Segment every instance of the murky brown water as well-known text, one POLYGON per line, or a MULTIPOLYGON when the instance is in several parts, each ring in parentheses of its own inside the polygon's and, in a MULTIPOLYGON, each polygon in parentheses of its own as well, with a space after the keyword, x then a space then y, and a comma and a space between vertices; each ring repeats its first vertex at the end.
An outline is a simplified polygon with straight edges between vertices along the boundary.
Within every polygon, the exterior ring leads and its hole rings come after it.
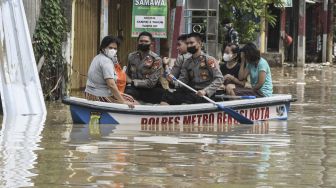
MULTIPOLYGON (((289 68, 273 68, 273 77, 276 93, 291 93, 299 100, 292 105, 288 121, 282 121, 264 122, 254 126, 214 127, 161 127, 157 130, 136 131, 134 126, 113 126, 105 125, 98 127, 92 127, 81 125, 72 125, 67 107, 57 103, 49 104, 48 116, 44 127, 18 125, 10 127, 3 124, 0 140, 0 187, 34 186, 39 187, 225 187, 336 187, 336 68, 326 67, 305 68, 307 69, 289 68)), ((34 124, 28 120, 27 125, 34 124)))

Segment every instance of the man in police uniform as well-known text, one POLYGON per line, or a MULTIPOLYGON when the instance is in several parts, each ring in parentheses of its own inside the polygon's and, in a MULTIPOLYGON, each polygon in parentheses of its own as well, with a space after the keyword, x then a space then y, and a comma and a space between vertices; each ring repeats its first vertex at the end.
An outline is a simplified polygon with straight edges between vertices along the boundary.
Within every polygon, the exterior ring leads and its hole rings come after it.
POLYGON ((173 104, 175 105, 185 103, 189 104, 198 103, 204 103, 208 101, 201 97, 206 96, 214 99, 214 95, 216 91, 223 83, 224 79, 219 68, 219 65, 216 59, 208 55, 201 51, 202 45, 202 38, 201 34, 197 33, 192 33, 188 35, 187 44, 187 50, 192 56, 185 61, 182 66, 181 73, 179 80, 187 84, 197 90, 197 93, 193 93, 193 92, 184 88, 179 88, 173 93, 166 92, 163 97, 161 103, 162 105, 169 104, 173 104))
POLYGON ((187 50, 187 44, 186 44, 188 36, 187 34, 183 34, 178 37, 177 50, 179 54, 170 73, 176 77, 176 78, 180 78, 179 77, 181 73, 182 65, 185 61, 191 57, 191 55, 187 50))
POLYGON ((127 76, 127 81, 128 85, 126 86, 125 93, 131 95, 136 99, 148 103, 160 103, 162 95, 164 91, 162 87, 159 82, 161 74, 162 68, 162 61, 160 57, 149 49, 153 40, 151 33, 145 32, 141 32, 138 37, 138 44, 137 51, 130 53, 128 57, 127 76))
MULTIPOLYGON (((177 48, 178 54, 179 54, 174 63, 174 64, 170 71, 168 67, 166 67, 167 70, 166 71, 171 74, 175 76, 173 77, 179 78, 179 77, 181 73, 182 65, 187 59, 191 57, 191 55, 187 50, 187 46, 186 42, 188 37, 188 34, 181 34, 177 39, 177 48)), ((169 62, 169 60, 168 58, 164 58, 163 61, 166 66, 168 66, 169 62)), ((171 84, 173 81, 167 77, 171 84)), ((175 87, 176 86, 171 86, 171 87, 175 87)), ((176 85, 176 83, 174 84, 176 85)))

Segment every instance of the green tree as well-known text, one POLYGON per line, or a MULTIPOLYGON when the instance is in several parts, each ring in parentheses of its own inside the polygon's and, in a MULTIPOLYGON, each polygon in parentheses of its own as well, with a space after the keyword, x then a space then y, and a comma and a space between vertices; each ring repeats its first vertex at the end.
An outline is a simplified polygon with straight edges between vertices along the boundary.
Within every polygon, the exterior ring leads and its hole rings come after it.
MULTIPOLYGON (((259 25, 260 18, 265 18, 266 21, 272 25, 275 25, 277 17, 271 13, 267 7, 271 4, 274 4, 280 7, 283 5, 283 0, 238 0, 240 1, 234 0, 220 0, 220 28, 224 27, 222 23, 224 19, 229 19, 233 22, 234 27, 239 33, 241 43, 244 43, 248 41, 253 41, 257 38, 257 34, 260 30, 260 23, 259 25)), ((222 37, 224 33, 222 31, 221 35, 222 37)))
POLYGON ((39 60, 43 55, 45 58, 45 62, 40 72, 40 79, 44 94, 46 99, 52 99, 50 100, 58 99, 61 95, 61 84, 62 76, 65 74, 66 68, 64 59, 62 55, 62 45, 66 31, 66 20, 63 14, 62 5, 62 0, 42 0, 41 15, 38 21, 36 29, 34 36, 34 40, 36 43, 34 46, 34 50, 36 59, 39 60))

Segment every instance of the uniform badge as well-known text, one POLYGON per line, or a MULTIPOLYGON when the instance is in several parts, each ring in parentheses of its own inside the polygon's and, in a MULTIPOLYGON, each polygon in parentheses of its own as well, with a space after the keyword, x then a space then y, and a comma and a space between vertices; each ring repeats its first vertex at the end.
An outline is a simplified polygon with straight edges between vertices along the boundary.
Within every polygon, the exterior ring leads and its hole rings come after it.
POLYGON ((205 67, 206 66, 206 62, 204 56, 201 55, 199 58, 200 63, 200 67, 205 67))
POLYGON ((153 67, 154 69, 158 69, 160 66, 160 60, 156 60, 155 62, 154 60, 153 67))
POLYGON ((215 60, 213 59, 209 59, 208 62, 208 66, 211 68, 215 68, 215 60))
POLYGON ((200 73, 200 77, 204 80, 207 80, 209 77, 209 75, 207 71, 203 71, 200 73))
POLYGON ((151 67, 153 64, 153 60, 150 56, 146 56, 144 60, 144 65, 147 67, 151 67))

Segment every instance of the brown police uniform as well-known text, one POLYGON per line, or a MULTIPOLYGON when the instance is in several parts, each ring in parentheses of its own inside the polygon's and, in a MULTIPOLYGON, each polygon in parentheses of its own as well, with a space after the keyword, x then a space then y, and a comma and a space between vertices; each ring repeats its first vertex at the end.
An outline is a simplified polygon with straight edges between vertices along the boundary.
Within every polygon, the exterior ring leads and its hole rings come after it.
POLYGON ((174 77, 179 78, 179 77, 181 73, 182 66, 185 61, 191 57, 191 54, 189 53, 185 53, 187 54, 182 54, 177 57, 175 62, 173 66, 171 72, 170 70, 170 74, 174 75, 174 77))
MULTIPOLYGON (((223 83, 224 79, 219 68, 219 65, 216 59, 204 53, 202 53, 199 57, 195 58, 191 57, 185 61, 182 66, 181 73, 179 80, 187 84, 197 90, 204 90, 207 96, 214 99, 214 95, 216 91, 223 83)), ((178 104, 185 103, 189 104, 196 103, 202 103, 207 101, 198 96, 191 91, 186 89, 182 85, 180 89, 179 87, 174 93, 170 93, 166 92, 163 97, 162 101, 171 104, 178 104)))
POLYGON ((162 61, 160 57, 156 54, 150 50, 148 53, 142 54, 138 51, 136 51, 129 54, 128 58, 127 75, 133 81, 131 85, 126 86, 125 93, 130 95, 134 97, 135 99, 140 100, 144 102, 151 103, 156 103, 160 102, 162 96, 163 90, 159 82, 159 80, 162 74, 162 61))

